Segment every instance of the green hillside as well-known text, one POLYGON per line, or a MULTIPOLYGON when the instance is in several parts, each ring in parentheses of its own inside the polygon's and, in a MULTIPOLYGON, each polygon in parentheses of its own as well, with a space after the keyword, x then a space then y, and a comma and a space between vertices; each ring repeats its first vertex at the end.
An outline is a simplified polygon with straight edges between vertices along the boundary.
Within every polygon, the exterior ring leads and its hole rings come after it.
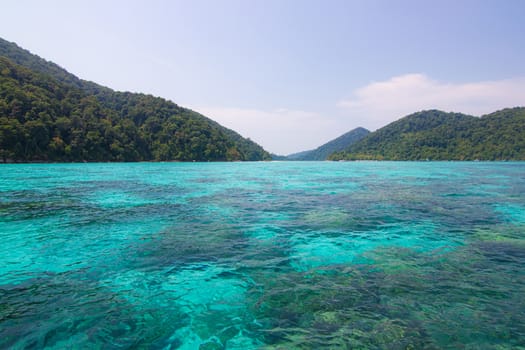
POLYGON ((149 95, 125 92, 117 92, 94 83, 79 79, 53 63, 44 60, 20 48, 15 44, 0 39, 0 160, 7 161, 129 161, 170 160, 191 161, 270 160, 270 155, 255 143, 201 115, 167 100, 149 95))
POLYGON ((313 150, 305 151, 289 155, 285 158, 288 160, 302 160, 307 161, 326 160, 331 154, 335 152, 339 152, 344 150, 353 144, 359 141, 371 132, 366 129, 359 127, 348 132, 324 144, 313 150))
POLYGON ((344 151, 332 154, 328 159, 335 160, 358 160, 362 159, 385 160, 525 160, 525 108, 516 108, 498 111, 479 118, 458 113, 447 113, 436 110, 423 111, 407 116, 388 125, 370 134, 359 142, 351 146, 344 151))

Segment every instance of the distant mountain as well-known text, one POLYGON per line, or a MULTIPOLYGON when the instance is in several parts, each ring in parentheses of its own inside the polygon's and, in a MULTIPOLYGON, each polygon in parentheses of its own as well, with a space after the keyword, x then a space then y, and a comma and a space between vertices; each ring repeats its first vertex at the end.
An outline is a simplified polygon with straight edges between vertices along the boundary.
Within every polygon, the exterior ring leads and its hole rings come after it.
POLYGON ((398 120, 370 134, 359 142, 354 144, 343 151, 332 154, 328 159, 335 160, 357 160, 361 159, 384 160, 525 160, 525 108, 520 107, 501 110, 481 117, 476 117, 458 113, 447 113, 437 110, 431 110, 415 113, 398 120))
POLYGON ((353 144, 359 141, 371 132, 366 129, 359 127, 348 132, 324 144, 313 150, 305 151, 288 155, 285 159, 290 160, 326 160, 328 156, 335 152, 339 152, 344 150, 353 144))
POLYGON ((273 153, 270 154, 272 160, 277 161, 283 161, 287 160, 287 157, 282 155, 278 155, 273 153))
POLYGON ((149 95, 117 91, 80 79, 57 65, 32 54, 13 43, 0 39, 0 161, 130 161, 169 160, 192 161, 271 160, 269 153, 252 141, 200 114, 167 100, 149 95))
POLYGON ((285 159, 288 160, 303 160, 305 159, 301 159, 305 157, 313 151, 314 150, 306 150, 308 151, 304 151, 295 153, 285 156, 285 159))

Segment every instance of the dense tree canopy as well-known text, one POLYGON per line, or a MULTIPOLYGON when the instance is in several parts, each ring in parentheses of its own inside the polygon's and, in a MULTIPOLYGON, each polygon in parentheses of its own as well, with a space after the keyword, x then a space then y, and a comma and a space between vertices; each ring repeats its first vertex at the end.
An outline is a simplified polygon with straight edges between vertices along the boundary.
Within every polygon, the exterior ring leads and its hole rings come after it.
MULTIPOLYGON (((0 38, 0 161, 114 161, 171 160, 189 161, 262 160, 271 159, 270 155, 255 143, 201 115, 167 100, 149 95, 115 91, 92 82, 82 80, 55 64, 30 53, 14 44, 0 38)), ((525 160, 525 108, 515 108, 499 111, 479 118, 457 113, 447 113, 435 110, 419 112, 403 118, 367 135, 366 129, 358 128, 316 149, 289 156, 287 160, 319 160, 328 158, 334 160, 373 159, 378 160, 525 160)))
POLYGON ((0 39, 0 158, 4 161, 125 161, 160 160, 201 161, 261 160, 270 159, 270 155, 255 143, 201 115, 167 100, 149 95, 114 91, 91 82, 81 80, 54 64, 35 56, 13 44, 0 39))
POLYGON ((503 110, 486 115, 480 118, 457 113, 447 113, 436 110, 424 111, 410 115, 392 123, 370 134, 359 142, 341 152, 330 155, 330 160, 357 160, 361 159, 384 160, 525 160, 525 108, 514 108, 503 110))

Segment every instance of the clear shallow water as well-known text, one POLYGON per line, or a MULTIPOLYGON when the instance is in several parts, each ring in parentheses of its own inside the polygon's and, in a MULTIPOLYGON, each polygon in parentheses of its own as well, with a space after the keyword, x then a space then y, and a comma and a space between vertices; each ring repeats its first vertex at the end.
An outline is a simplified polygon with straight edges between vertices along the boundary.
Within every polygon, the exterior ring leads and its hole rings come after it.
POLYGON ((442 349, 519 349, 525 342, 525 163, 276 162, 268 163, 189 163, 0 165, 0 348, 62 348, 257 349, 442 349))

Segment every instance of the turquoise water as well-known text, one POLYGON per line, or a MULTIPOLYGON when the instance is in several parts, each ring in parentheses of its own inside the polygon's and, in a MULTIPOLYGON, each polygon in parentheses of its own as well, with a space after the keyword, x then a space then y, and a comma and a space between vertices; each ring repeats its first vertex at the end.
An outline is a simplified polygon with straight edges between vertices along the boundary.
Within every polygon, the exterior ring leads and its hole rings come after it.
POLYGON ((259 163, 177 163, 0 165, 0 348, 173 349, 524 349, 525 339, 525 163, 285 162, 259 163))

